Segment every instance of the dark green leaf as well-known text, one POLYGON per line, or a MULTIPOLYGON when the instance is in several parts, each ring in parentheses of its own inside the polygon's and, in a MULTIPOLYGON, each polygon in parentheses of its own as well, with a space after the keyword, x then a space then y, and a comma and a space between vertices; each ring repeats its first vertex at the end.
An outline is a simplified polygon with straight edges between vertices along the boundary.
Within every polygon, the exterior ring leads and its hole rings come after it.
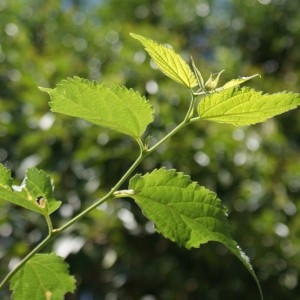
POLYGON ((73 292, 75 288, 75 279, 69 275, 68 266, 61 257, 59 257, 54 254, 37 254, 32 258, 11 278, 10 288, 13 292, 12 296, 14 300, 62 300, 67 292, 73 292))
POLYGON ((189 176, 179 173, 174 170, 159 169, 147 174, 143 176, 138 174, 131 179, 129 185, 130 189, 127 194, 124 190, 121 195, 133 198, 141 208, 143 212, 154 224, 158 232, 173 241, 187 248, 197 247, 212 240, 223 244, 234 254, 240 259, 254 278, 260 288, 258 280, 253 270, 248 258, 232 238, 227 220, 227 210, 221 203, 214 192, 210 191, 194 182, 191 181, 189 176))

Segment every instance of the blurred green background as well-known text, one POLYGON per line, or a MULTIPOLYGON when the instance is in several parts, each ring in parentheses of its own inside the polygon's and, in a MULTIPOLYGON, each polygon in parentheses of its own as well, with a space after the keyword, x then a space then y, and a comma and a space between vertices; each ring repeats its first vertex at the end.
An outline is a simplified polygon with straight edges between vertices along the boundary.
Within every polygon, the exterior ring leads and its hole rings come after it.
MULTIPOLYGON (((17 183, 21 181, 27 168, 37 166, 52 176, 56 187, 55 196, 64 202, 61 208, 53 217, 55 225, 59 226, 107 192, 131 164, 139 152, 137 147, 129 138, 80 120, 54 114, 49 111, 47 95, 37 90, 38 86, 53 87, 62 79, 75 75, 105 83, 115 83, 136 89, 150 100, 156 111, 155 121, 147 130, 153 137, 160 138, 180 121, 189 103, 188 92, 155 69, 141 45, 128 34, 132 32, 169 44, 189 62, 191 55, 204 75, 224 69, 223 82, 232 78, 260 73, 263 78, 250 81, 249 86, 271 93, 287 90, 299 92, 300 60, 300 2, 290 0, 209 0, 205 1, 179 0, 104 0, 100 1, 68 0, 63 1, 21 0, 0 0, 0 162, 11 168, 17 183)), ((300 299, 300 200, 300 110, 295 110, 256 126, 239 128, 206 122, 196 124, 186 128, 144 161, 137 171, 144 173, 158 167, 175 168, 191 175, 192 179, 217 192, 229 210, 229 218, 235 239, 250 258, 260 280, 266 300, 300 299)), ((68 295, 66 299, 103 300, 236 299, 253 300, 259 297, 254 281, 241 263, 220 244, 211 243, 190 251, 181 248, 154 232, 152 224, 146 220, 133 201, 112 200, 93 212, 52 243, 45 251, 56 251, 70 263, 71 273, 76 276, 78 286, 75 295, 68 295)), ((47 234, 47 228, 40 216, 0 201, 0 274, 2 279, 9 269, 47 234)), ((9 299, 8 290, 0 291, 0 299, 9 299)))

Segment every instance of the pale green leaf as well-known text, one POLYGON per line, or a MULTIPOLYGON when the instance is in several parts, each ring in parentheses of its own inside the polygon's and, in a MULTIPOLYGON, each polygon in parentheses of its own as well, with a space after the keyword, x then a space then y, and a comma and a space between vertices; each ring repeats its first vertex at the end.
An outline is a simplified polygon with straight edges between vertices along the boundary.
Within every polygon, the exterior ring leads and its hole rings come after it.
POLYGON ((30 210, 34 211, 43 215, 49 215, 59 208, 62 202, 56 200, 52 195, 53 187, 50 177, 43 171, 35 168, 31 168, 27 170, 26 174, 21 186, 11 186, 12 180, 10 177, 10 171, 6 171, 7 169, 3 172, 4 168, 0 163, 0 200, 8 201, 14 204, 30 210))
POLYGON ((198 106, 198 111, 200 118, 221 123, 226 123, 239 126, 249 125, 265 121, 265 120, 293 109, 300 105, 300 99, 298 94, 294 93, 283 92, 274 94, 263 94, 252 89, 248 88, 241 88, 236 87, 234 88, 230 88, 218 93, 214 93, 207 96, 201 100, 198 106))
POLYGON ((102 84, 99 84, 77 77, 65 79, 53 89, 47 88, 39 88, 43 91, 47 92, 50 96, 51 100, 50 105, 52 111, 84 119, 92 123, 115 130, 122 133, 138 138, 142 135, 146 128, 153 120, 153 109, 147 100, 131 89, 116 86, 108 87, 102 84))
POLYGON ((193 58, 191 58, 192 63, 192 67, 197 80, 198 85, 200 89, 205 90, 205 83, 202 75, 200 71, 196 66, 194 62, 193 58))
POLYGON ((240 77, 229 81, 223 85, 220 89, 222 89, 222 90, 235 87, 241 84, 254 78, 261 75, 257 74, 254 74, 254 75, 246 77, 240 77))
POLYGON ((10 288, 13 292, 12 296, 14 300, 60 300, 64 299, 64 295, 69 292, 74 292, 75 288, 75 281, 74 277, 69 275, 68 269, 68 265, 64 262, 62 258, 54 254, 37 254, 32 258, 11 278, 10 288))
POLYGON ((0 164, 0 187, 7 188, 11 189, 10 188, 12 184, 11 171, 7 168, 4 165, 0 164))
POLYGON ((197 85, 197 80, 195 76, 186 62, 176 53, 170 48, 164 45, 159 44, 152 40, 136 34, 131 33, 131 36, 141 42, 150 56, 159 68, 165 75, 169 77, 175 81, 188 87, 188 88, 192 88, 197 85))
POLYGON ((191 181, 189 176, 179 173, 174 170, 159 169, 147 174, 143 176, 138 174, 131 179, 129 185, 130 190, 121 192, 121 195, 133 198, 141 208, 146 217, 154 223, 156 230, 169 239, 187 248, 197 247, 212 240, 223 244, 234 254, 240 259, 254 278, 260 289, 258 280, 247 257, 232 238, 227 220, 227 210, 221 203, 214 192, 210 191, 194 182, 191 181))

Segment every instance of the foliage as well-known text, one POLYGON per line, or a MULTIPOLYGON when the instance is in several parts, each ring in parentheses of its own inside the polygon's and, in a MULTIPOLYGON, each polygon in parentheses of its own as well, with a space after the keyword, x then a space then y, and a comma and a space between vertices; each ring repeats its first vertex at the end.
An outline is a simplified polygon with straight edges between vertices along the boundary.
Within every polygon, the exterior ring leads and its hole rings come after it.
POLYGON ((53 187, 50 178, 44 172, 35 168, 28 169, 24 180, 21 186, 12 186, 12 179, 10 174, 10 170, 6 169, 3 165, 0 165, 1 172, 0 184, 1 188, 0 193, 0 199, 8 201, 12 203, 41 214, 47 217, 60 207, 61 203, 52 197, 52 191, 53 187))
MULTIPOLYGON (((23 180, 26 168, 34 166, 46 170, 56 184, 55 197, 62 201, 62 206, 51 217, 56 227, 60 226, 62 219, 66 221, 108 191, 135 158, 136 144, 112 131, 101 130, 82 121, 49 113, 46 96, 37 90, 37 86, 52 87, 63 78, 76 75, 110 85, 111 82, 133 88, 149 98, 156 112, 154 122, 148 129, 154 137, 151 144, 174 128, 174 122, 179 122, 186 105, 187 92, 151 69, 156 68, 129 37, 128 32, 133 31, 163 41, 169 41, 187 61, 191 54, 206 79, 210 71, 226 69, 219 81, 221 87, 233 75, 261 73, 263 79, 249 82, 250 86, 272 93, 287 89, 298 91, 299 65, 299 53, 296 42, 299 38, 298 3, 283 1, 210 1, 200 3, 193 1, 130 1, 110 0, 97 3, 84 1, 4 1, 0 4, 3 33, 1 43, 0 112, 0 160, 11 169, 17 185, 23 180)), ((263 287, 266 298, 297 299, 299 292, 297 277, 300 268, 299 245, 299 224, 297 216, 299 209, 299 111, 296 110, 256 126, 238 128, 206 122, 197 122, 174 137, 141 163, 138 172, 145 173, 163 166, 184 171, 201 184, 215 191, 227 207, 234 237, 250 257, 263 287)), ((239 263, 218 244, 213 244, 186 252, 154 233, 151 226, 132 201, 114 200, 89 214, 81 224, 46 247, 47 252, 58 251, 71 265, 71 272, 78 280, 76 298, 85 296, 103 298, 110 295, 124 299, 151 295, 156 299, 197 298, 207 295, 207 299, 225 298, 232 299, 238 298, 252 299, 253 284, 247 273, 240 269, 239 263)), ((3 274, 30 251, 48 231, 39 216, 21 209, 0 200, 0 270, 3 274)), ((8 295, 2 289, 0 298, 9 299, 8 295)))
POLYGON ((63 82, 54 90, 43 88, 41 90, 48 92, 53 100, 50 105, 53 112, 59 112, 84 119, 101 126, 110 128, 122 133, 138 138, 143 134, 147 126, 153 120, 151 106, 137 93, 132 90, 128 90, 124 87, 115 86, 110 88, 100 85, 93 84, 76 77, 74 79, 70 79, 63 82), (107 99, 111 100, 107 105, 107 99))
POLYGON ((32 282, 33 273, 44 274, 54 260, 58 260, 57 256, 36 256, 36 253, 58 234, 62 232, 105 201, 114 197, 132 197, 141 207, 146 215, 164 236, 188 248, 197 247, 209 241, 217 241, 223 244, 242 261, 257 283, 262 298, 262 292, 257 278, 246 256, 232 239, 226 219, 226 211, 215 194, 194 183, 186 176, 173 170, 159 169, 143 176, 137 175, 130 180, 129 190, 118 191, 118 189, 144 159, 164 142, 188 124, 201 119, 213 119, 216 115, 218 120, 236 125, 246 125, 263 121, 268 118, 297 107, 300 103, 298 95, 291 93, 266 97, 259 93, 244 89, 239 92, 236 87, 219 92, 216 91, 220 73, 215 80, 209 79, 212 94, 207 95, 203 83, 202 75, 199 70, 194 74, 178 55, 149 39, 134 35, 143 43, 150 55, 167 76, 184 85, 191 91, 192 98, 184 120, 169 133, 150 148, 140 138, 152 119, 152 110, 147 101, 134 92, 123 87, 114 86, 110 88, 83 80, 77 77, 64 81, 55 89, 41 88, 50 94, 52 110, 69 115, 79 117, 96 124, 130 135, 135 138, 140 148, 140 155, 112 189, 107 194, 59 228, 54 229, 49 215, 59 207, 61 203, 51 199, 51 184, 47 175, 35 169, 29 169, 22 188, 14 188, 17 192, 12 192, 10 173, 1 165, 1 199, 9 201, 45 215, 49 231, 48 236, 12 270, 2 282, 1 287, 12 278, 11 285, 14 299, 20 299, 28 294, 33 294, 39 299, 60 299, 66 291, 74 291, 71 278, 64 282, 67 272, 62 272, 61 268, 52 267, 53 277, 59 278, 58 283, 38 275, 39 284, 30 287, 26 282, 32 282), (199 105, 199 117, 194 117, 196 100, 200 94, 191 89, 196 83, 198 77, 199 89, 204 95, 199 105), (66 287, 57 290, 58 284, 66 287))
POLYGON ((13 278, 11 282, 11 287, 13 299, 51 299, 55 300, 63 299, 64 294, 68 292, 73 292, 75 287, 75 280, 67 274, 67 267, 60 257, 53 254, 37 254, 29 261, 23 267, 13 278))

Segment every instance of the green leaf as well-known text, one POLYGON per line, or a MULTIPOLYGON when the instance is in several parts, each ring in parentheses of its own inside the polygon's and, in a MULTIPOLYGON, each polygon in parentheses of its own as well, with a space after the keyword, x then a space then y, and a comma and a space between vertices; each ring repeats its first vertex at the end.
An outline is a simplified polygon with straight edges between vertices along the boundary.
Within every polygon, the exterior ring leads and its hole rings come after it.
POLYGON ((197 85, 197 80, 195 76, 186 62, 176 53, 173 50, 166 46, 159 44, 152 40, 136 34, 131 33, 130 35, 141 42, 150 56, 156 64, 161 71, 167 76, 175 81, 188 87, 188 88, 192 88, 197 85))
POLYGON ((187 248, 197 247, 212 240, 223 244, 235 255, 239 258, 254 278, 261 292, 259 283, 247 256, 241 250, 237 243, 232 239, 229 226, 227 220, 227 210, 221 203, 214 192, 210 191, 194 182, 191 181, 189 176, 179 173, 174 170, 159 169, 147 174, 143 176, 139 174, 133 177, 130 181, 128 192, 122 191, 122 196, 132 197, 141 208, 146 217, 154 223, 156 230, 169 239, 187 248))
POLYGON ((139 174, 133 177, 130 181, 129 188, 135 192, 130 196, 139 204, 146 216, 154 222, 156 229, 166 237, 186 248, 197 247, 212 240, 222 242, 231 243, 230 233, 226 218, 226 209, 221 203, 216 194, 199 185, 195 182, 191 182, 190 178, 182 173, 178 173, 174 170, 159 169, 147 174, 143 176, 139 174))
POLYGON ((231 80, 224 84, 221 88, 222 90, 238 86, 243 83, 252 79, 258 76, 261 76, 258 74, 254 74, 254 75, 247 77, 240 77, 236 79, 231 80))
POLYGON ((248 88, 241 88, 236 87, 234 88, 230 88, 218 93, 214 93, 207 96, 201 100, 198 106, 198 112, 201 119, 230 124, 237 126, 241 126, 255 124, 261 122, 295 108, 300 105, 300 99, 298 94, 284 92, 273 94, 263 94, 252 89, 248 88))
POLYGON ((11 171, 7 168, 4 165, 0 164, 0 187, 3 188, 10 188, 12 184, 11 171))
POLYGON ((12 180, 10 177, 10 171, 0 164, 0 200, 7 201, 33 211, 34 211, 43 215, 49 215, 59 208, 62 202, 56 200, 52 195, 53 187, 50 177, 43 171, 35 168, 31 168, 27 170, 26 175, 21 185, 22 186, 12 186, 12 180))
POLYGON ((50 105, 52 111, 84 119, 94 124, 109 128, 136 138, 140 137, 146 129, 147 125, 151 123, 153 119, 153 109, 147 100, 131 89, 117 86, 108 87, 102 84, 99 84, 77 77, 65 79, 53 89, 47 88, 39 88, 43 91, 47 92, 50 96, 51 100, 50 105))
POLYGON ((196 66, 194 62, 193 58, 191 58, 192 62, 192 67, 197 80, 198 85, 200 89, 204 91, 205 89, 205 83, 202 75, 200 71, 196 66))
POLYGON ((62 258, 54 254, 37 254, 32 258, 11 278, 10 288, 13 292, 12 296, 14 300, 23 300, 27 299, 34 300, 62 300, 67 292, 74 292, 75 288, 75 280, 68 272, 68 265, 64 262, 62 258))

